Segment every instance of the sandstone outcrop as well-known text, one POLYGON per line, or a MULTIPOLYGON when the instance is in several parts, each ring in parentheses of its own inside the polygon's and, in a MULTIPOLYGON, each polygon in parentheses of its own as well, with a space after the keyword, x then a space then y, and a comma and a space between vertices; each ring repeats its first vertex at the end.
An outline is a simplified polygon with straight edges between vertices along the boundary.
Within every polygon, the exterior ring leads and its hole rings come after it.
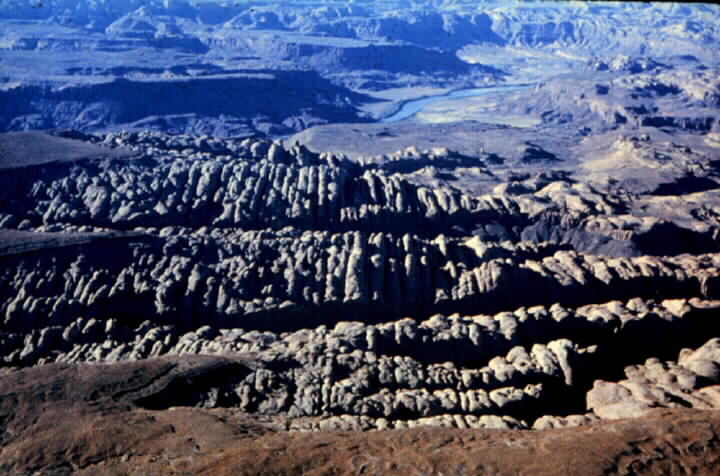
POLYGON ((127 148, 135 155, 122 160, 90 159, 7 171, 0 179, 9 200, 0 203, 3 244, 0 248, 0 302, 0 361, 6 366, 118 363, 164 356, 247 355, 253 363, 208 376, 203 390, 185 388, 181 378, 159 393, 135 400, 140 407, 156 410, 177 406, 227 407, 284 421, 287 430, 307 431, 409 428, 417 426, 523 429, 559 428, 642 414, 654 407, 682 405, 713 409, 715 360, 709 343, 684 365, 669 362, 682 348, 699 346, 720 330, 714 316, 720 304, 717 222, 700 213, 685 223, 633 215, 634 194, 577 181, 560 171, 516 178, 483 195, 425 186, 398 172, 415 160, 465 164, 470 159, 444 149, 428 151, 408 150, 398 156, 359 161, 260 139, 231 140, 152 133, 109 134, 75 138, 108 149, 127 148), (629 381, 622 381, 622 369, 654 358, 657 365, 635 367, 629 381), (661 393, 657 381, 695 381, 661 393))

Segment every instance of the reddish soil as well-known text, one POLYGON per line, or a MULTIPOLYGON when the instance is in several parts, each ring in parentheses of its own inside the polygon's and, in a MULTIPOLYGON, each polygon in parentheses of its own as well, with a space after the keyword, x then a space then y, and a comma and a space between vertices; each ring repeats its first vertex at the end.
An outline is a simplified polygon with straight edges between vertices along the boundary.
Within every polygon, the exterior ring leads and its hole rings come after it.
POLYGON ((290 475, 496 476, 503 475, 714 475, 720 474, 720 412, 692 410, 658 410, 641 419, 611 421, 572 429, 537 431, 465 430, 428 428, 371 432, 337 432, 289 433, 282 430, 284 422, 237 412, 232 409, 212 409, 177 407, 154 412, 139 407, 142 398, 160 393, 176 379, 193 380, 207 372, 245 365, 244 361, 206 357, 156 359, 131 363, 75 366, 53 365, 21 370, 5 370, 0 377, 0 475, 86 476, 203 475, 211 476, 290 475))

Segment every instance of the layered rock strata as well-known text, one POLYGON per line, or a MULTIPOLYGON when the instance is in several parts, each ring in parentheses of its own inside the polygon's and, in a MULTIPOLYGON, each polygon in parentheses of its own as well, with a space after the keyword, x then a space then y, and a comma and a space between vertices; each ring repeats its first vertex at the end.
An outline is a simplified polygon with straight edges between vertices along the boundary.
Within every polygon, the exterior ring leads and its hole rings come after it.
MULTIPOLYGON (((0 359, 5 366, 132 361, 165 355, 242 354, 252 364, 222 378, 209 377, 203 390, 174 389, 140 401, 151 410, 186 404, 190 392, 195 406, 226 407, 284 419, 287 430, 400 428, 421 425, 484 428, 540 428, 578 425, 659 406, 713 407, 705 374, 714 364, 697 364, 695 383, 664 398, 652 384, 662 377, 648 377, 639 391, 623 380, 623 369, 651 358, 669 362, 684 347, 698 347, 720 331, 715 321, 720 290, 717 223, 700 213, 683 223, 632 214, 634 194, 576 182, 565 173, 549 173, 499 185, 493 194, 477 195, 451 188, 433 188, 410 181, 392 167, 406 159, 355 161, 259 139, 227 140, 141 133, 73 137, 105 147, 131 149, 135 155, 126 159, 62 162, 10 170, 1 177, 0 225, 4 227, 0 261, 0 359)), ((469 161, 446 150, 409 152, 416 160, 469 161)))

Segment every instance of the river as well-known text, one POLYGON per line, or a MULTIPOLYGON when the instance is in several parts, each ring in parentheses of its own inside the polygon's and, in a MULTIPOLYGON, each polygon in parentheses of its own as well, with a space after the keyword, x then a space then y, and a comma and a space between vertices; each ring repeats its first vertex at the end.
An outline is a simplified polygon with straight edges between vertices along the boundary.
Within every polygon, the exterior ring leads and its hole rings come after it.
POLYGON ((479 88, 472 88, 456 90, 442 95, 430 96, 418 99, 406 101, 402 103, 398 110, 380 120, 381 123, 393 123, 402 121, 412 117, 428 105, 435 102, 494 94, 527 89, 533 86, 533 84, 516 84, 512 85, 504 85, 479 88))

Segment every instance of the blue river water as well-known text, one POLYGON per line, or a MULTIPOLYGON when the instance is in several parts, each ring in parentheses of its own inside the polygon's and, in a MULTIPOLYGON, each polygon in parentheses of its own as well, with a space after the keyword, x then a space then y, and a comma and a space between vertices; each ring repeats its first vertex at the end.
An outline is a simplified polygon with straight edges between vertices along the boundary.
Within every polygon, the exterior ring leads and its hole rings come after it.
POLYGON ((505 85, 480 88, 473 88, 457 90, 446 94, 421 98, 404 102, 397 111, 384 118, 380 119, 380 123, 393 123, 402 121, 412 117, 428 105, 435 102, 472 97, 488 95, 496 93, 516 91, 530 88, 534 84, 516 84, 514 85, 505 85))

